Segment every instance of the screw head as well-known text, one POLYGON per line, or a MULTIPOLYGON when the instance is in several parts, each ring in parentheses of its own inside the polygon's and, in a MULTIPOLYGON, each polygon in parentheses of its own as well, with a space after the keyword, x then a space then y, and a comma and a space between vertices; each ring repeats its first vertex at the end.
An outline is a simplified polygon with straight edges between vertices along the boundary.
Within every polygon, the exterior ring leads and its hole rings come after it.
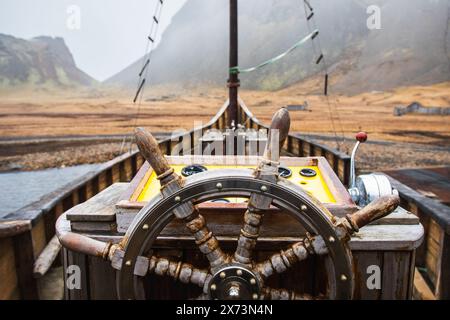
POLYGON ((332 236, 329 237, 329 242, 334 243, 335 242, 335 238, 332 236))
POLYGON ((222 272, 219 274, 220 278, 224 279, 226 276, 225 272, 222 272))
POLYGON ((148 224, 144 224, 142 228, 144 230, 148 230, 149 229, 149 225, 148 224))
POLYGON ((176 201, 174 202, 180 202, 181 201, 181 197, 180 196, 176 196, 174 200, 176 201))
POLYGON ((346 281, 347 280, 347 276, 343 274, 342 274, 340 278, 342 282, 343 281, 346 281))
POLYGON ((236 272, 237 275, 240 276, 242 275, 242 270, 238 269, 236 272))
POLYGON ((222 190, 223 186, 221 183, 217 183, 216 186, 216 188, 220 190, 221 188, 222 190))
POLYGON ((252 298, 254 299, 252 300, 257 300, 259 298, 258 294, 254 293, 256 294, 253 294, 252 298))
POLYGON ((131 260, 127 260, 125 263, 126 266, 131 266, 132 263, 131 260))
POLYGON ((254 285, 256 284, 256 280, 253 278, 251 278, 250 281, 251 284, 254 285))
POLYGON ((267 187, 264 185, 262 186, 260 187, 262 188, 260 188, 262 192, 266 192, 267 191, 267 187))
POLYGON ((216 284, 212 284, 210 287, 211 290, 214 291, 217 289, 216 284))

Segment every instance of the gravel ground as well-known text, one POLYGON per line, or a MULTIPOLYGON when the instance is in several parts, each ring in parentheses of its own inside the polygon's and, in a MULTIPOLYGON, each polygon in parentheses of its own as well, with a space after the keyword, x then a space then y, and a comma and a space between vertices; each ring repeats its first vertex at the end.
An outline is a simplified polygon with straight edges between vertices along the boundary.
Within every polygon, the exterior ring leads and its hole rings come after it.
MULTIPOLYGON (((450 165, 450 147, 439 146, 411 143, 398 143, 383 141, 367 142, 361 146, 358 152, 357 161, 357 166, 360 172, 375 171, 379 171, 388 169, 424 167, 450 165)), ((0 156, 0 171, 23 170, 34 170, 59 167, 71 166, 81 164, 89 164, 105 162, 119 156, 123 147, 121 142, 110 142, 106 143, 93 143, 95 144, 84 143, 78 146, 72 146, 58 149, 54 151, 38 150, 35 149, 33 153, 4 156, 0 156)), ((315 137, 313 140, 332 147, 336 147, 336 143, 328 138, 315 137)), ((341 150, 349 153, 354 143, 347 140, 345 144, 341 143, 341 150)), ((125 146, 125 152, 129 147, 129 142, 125 146)), ((47 145, 44 149, 48 149, 47 145)))
MULTIPOLYGON (((357 155, 357 167, 359 172, 369 172, 380 171, 389 169, 412 168, 440 166, 450 165, 450 146, 424 144, 381 141, 368 142, 360 146, 357 155)), ((350 155, 354 143, 347 140, 345 143, 341 143, 341 149, 350 155)), ((316 138, 312 140, 335 148, 337 143, 329 139, 324 139, 316 138)))

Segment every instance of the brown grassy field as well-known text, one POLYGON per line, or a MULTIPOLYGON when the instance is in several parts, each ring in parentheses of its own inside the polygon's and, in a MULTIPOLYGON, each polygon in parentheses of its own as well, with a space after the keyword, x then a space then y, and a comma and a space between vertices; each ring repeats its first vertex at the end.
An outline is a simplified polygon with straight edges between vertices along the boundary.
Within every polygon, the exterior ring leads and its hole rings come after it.
MULTIPOLYGON (((129 92, 78 93, 55 95, 28 93, 2 95, 0 101, 0 133, 3 137, 119 134, 132 132, 132 128, 136 125, 144 126, 155 132, 170 131, 181 128, 189 129, 193 127, 195 121, 207 122, 217 111, 225 101, 227 93, 225 89, 206 89, 202 92, 181 92, 171 95, 159 90, 153 91, 149 96, 152 101, 143 101, 137 121, 138 107, 131 102, 133 94, 129 92)), ((414 101, 418 101, 427 106, 450 106, 450 82, 432 86, 400 88, 392 92, 372 92, 351 97, 343 96, 329 96, 330 108, 323 96, 301 94, 309 89, 310 83, 296 86, 277 92, 241 91, 241 97, 256 116, 265 123, 269 122, 272 113, 281 106, 291 104, 301 104, 307 100, 310 112, 292 111, 292 131, 304 133, 329 134, 335 130, 340 136, 344 130, 345 135, 351 136, 360 129, 366 131, 375 139, 394 141, 429 143, 439 143, 450 139, 450 116, 407 115, 402 117, 394 117, 393 108, 398 105, 406 105, 414 101)))
MULTIPOLYGON (((329 96, 329 105, 323 96, 304 93, 321 86, 313 80, 276 92, 268 92, 241 90, 240 96, 256 117, 265 123, 269 123, 272 114, 281 106, 308 103, 309 111, 291 111, 291 132, 329 136, 347 137, 347 143, 340 147, 348 153, 354 133, 362 130, 369 132, 369 139, 404 143, 420 144, 419 148, 412 145, 401 151, 397 144, 368 147, 365 155, 378 165, 369 169, 391 167, 396 164, 389 163, 391 157, 384 157, 383 153, 400 154, 405 161, 402 166, 416 166, 450 164, 450 116, 409 115, 398 117, 393 115, 393 107, 417 101, 427 106, 450 106, 450 82, 431 86, 399 88, 390 92, 376 92, 366 93, 355 96, 329 96)), ((219 109, 226 99, 226 88, 204 88, 203 91, 193 90, 184 92, 172 90, 153 88, 141 106, 138 117, 138 107, 131 102, 133 96, 133 92, 101 91, 95 90, 80 92, 54 94, 30 92, 1 93, 0 102, 0 133, 3 141, 19 137, 130 134, 135 126, 143 126, 154 132, 169 132, 180 129, 191 129, 198 120, 206 123, 219 109)), ((79 161, 70 156, 70 150, 57 150, 52 154, 53 160, 42 157, 41 164, 31 168, 66 165, 107 160, 119 152, 120 144, 108 144, 102 146, 105 156, 98 155, 98 146, 82 146, 90 150, 79 149, 76 153, 85 154, 79 161), (85 158, 92 153, 91 161, 85 158)), ((3 157, 2 162, 22 162, 27 169, 35 157, 21 154, 3 157)), ((321 142, 336 146, 336 142, 325 140, 321 142)), ((42 150, 48 154, 53 150, 42 150)))

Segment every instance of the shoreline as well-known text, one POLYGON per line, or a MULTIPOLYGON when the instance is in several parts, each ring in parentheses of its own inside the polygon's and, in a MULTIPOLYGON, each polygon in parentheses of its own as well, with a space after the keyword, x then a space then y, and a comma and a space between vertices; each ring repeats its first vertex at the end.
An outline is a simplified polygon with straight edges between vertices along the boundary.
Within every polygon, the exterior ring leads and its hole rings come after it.
MULTIPOLYGON (((104 136, 80 136, 76 137, 70 136, 46 137, 16 137, 0 141, 0 173, 22 172, 74 166, 78 165, 103 163, 111 160, 130 149, 130 140, 129 135, 106 135, 104 136), (124 138, 127 138, 124 145, 124 138)), ((363 144, 358 152, 357 165, 360 172, 377 171, 400 168, 411 168, 450 165, 450 146, 444 141, 437 144, 414 143, 383 140, 373 140, 363 144)), ((336 148, 335 138, 330 135, 315 134, 302 135, 321 144, 336 148)), ((342 151, 350 153, 354 143, 352 139, 346 138, 345 141, 340 141, 342 151)), ((156 133, 157 139, 164 139, 171 133, 156 133)))

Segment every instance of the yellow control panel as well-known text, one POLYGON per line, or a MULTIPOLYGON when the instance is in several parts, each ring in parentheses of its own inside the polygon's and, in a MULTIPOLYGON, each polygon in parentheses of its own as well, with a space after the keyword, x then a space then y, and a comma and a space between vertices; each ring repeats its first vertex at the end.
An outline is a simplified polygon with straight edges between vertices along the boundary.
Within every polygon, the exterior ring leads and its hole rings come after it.
MULTIPOLYGON (((286 174, 285 178, 295 184, 301 186, 304 190, 318 199, 321 203, 336 203, 336 201, 329 189, 318 167, 319 166, 290 166, 284 168, 286 174)), ((156 178, 156 174, 153 172, 148 179, 138 197, 138 202, 148 201, 158 193, 160 186, 159 182, 156 178)), ((231 168, 238 169, 247 168, 251 168, 250 166, 208 165, 203 163, 202 167, 208 170, 213 170, 231 168)), ((170 165, 178 175, 182 175, 182 170, 187 167, 184 165, 170 165)), ((245 202, 247 199, 234 198, 232 199, 226 199, 232 202, 245 202)))

